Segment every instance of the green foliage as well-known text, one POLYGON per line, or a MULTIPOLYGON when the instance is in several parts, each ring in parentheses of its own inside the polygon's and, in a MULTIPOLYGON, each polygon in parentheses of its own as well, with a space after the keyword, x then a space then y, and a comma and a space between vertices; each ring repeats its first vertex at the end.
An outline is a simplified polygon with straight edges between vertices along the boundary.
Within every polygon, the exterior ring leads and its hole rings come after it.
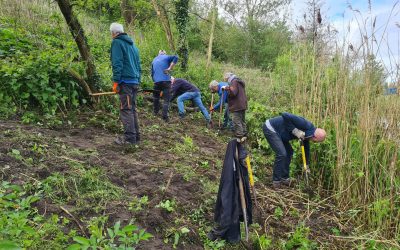
POLYGON ((166 211, 170 213, 176 210, 177 205, 175 200, 170 200, 168 199, 164 201, 160 201, 160 203, 155 207, 158 208, 162 208, 166 210, 166 211))
POLYGON ((175 153, 186 154, 192 153, 193 152, 198 149, 198 146, 195 145, 192 138, 190 136, 184 135, 186 136, 182 137, 182 142, 177 142, 174 147, 173 150, 175 153))
POLYGON ((149 196, 145 195, 141 197, 134 197, 130 203, 129 204, 129 210, 134 212, 138 212, 144 209, 148 204, 148 197, 149 196))
POLYGON ((73 240, 78 243, 69 246, 67 250, 90 249, 135 249, 141 241, 146 241, 153 237, 150 233, 147 233, 144 229, 140 229, 136 226, 131 223, 121 228, 120 221, 116 222, 112 228, 106 228, 105 223, 107 219, 106 217, 103 217, 92 220, 89 227, 90 237, 88 238, 83 237, 79 236, 73 237, 73 240))
POLYGON ((172 245, 174 249, 176 249, 182 237, 183 237, 189 233, 191 231, 186 227, 182 227, 178 229, 177 229, 173 227, 171 228, 170 228, 166 231, 166 235, 164 239, 164 243, 168 244, 171 240, 172 241, 172 245))
POLYGON ((255 240, 253 244, 254 248, 258 250, 264 250, 271 249, 272 245, 272 241, 268 236, 264 234, 260 236, 257 233, 257 238, 255 240))
POLYGON ((279 207, 276 207, 274 211, 274 217, 278 220, 282 218, 284 214, 283 210, 279 207))
POLYGON ((296 228, 295 232, 293 232, 284 246, 287 250, 293 249, 304 250, 317 249, 317 244, 309 239, 308 236, 310 232, 310 228, 303 226, 305 225, 301 225, 296 228))
POLYGON ((57 249, 61 248, 75 232, 71 231, 67 236, 60 228, 70 222, 66 219, 62 220, 56 215, 52 215, 46 218, 39 214, 33 204, 41 199, 41 190, 37 189, 35 193, 30 194, 25 191, 26 188, 6 182, 2 182, 0 186, 0 248, 8 247, 4 249, 20 249, 20 247, 32 249, 42 249, 46 248, 57 249))
POLYGON ((121 189, 110 182, 104 172, 102 168, 91 167, 87 169, 78 164, 67 173, 54 173, 43 181, 45 194, 55 202, 60 203, 65 203, 74 201, 79 209, 87 209, 96 211, 100 211, 104 209, 105 205, 108 201, 117 199, 121 197, 123 191, 121 189))

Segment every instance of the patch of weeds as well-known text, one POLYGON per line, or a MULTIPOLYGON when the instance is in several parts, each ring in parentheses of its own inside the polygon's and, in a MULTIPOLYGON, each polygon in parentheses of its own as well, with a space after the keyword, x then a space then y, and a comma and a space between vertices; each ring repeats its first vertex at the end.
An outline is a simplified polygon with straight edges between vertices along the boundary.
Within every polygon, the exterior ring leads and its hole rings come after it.
POLYGON ((200 164, 201 168, 206 169, 204 170, 209 170, 210 168, 210 166, 209 161, 201 161, 200 164))
POLYGON ((291 233, 290 237, 284 245, 285 249, 289 249, 287 250, 293 249, 304 250, 317 249, 317 244, 309 239, 308 237, 310 232, 310 228, 303 225, 298 225, 295 231, 296 232, 291 233))
POLYGON ((197 176, 196 172, 194 171, 193 167, 185 165, 181 165, 179 164, 175 166, 177 167, 176 168, 180 174, 182 174, 184 180, 188 182, 193 179, 193 178, 197 176))
POLYGON ((200 228, 199 230, 199 234, 202 240, 204 249, 207 250, 216 250, 225 249, 226 245, 227 245, 225 240, 220 240, 210 241, 212 240, 208 239, 207 234, 204 228, 200 228))
POLYGON ((141 197, 134 197, 130 203, 129 202, 128 208, 129 210, 134 212, 138 212, 144 209, 148 204, 148 196, 145 195, 141 197))
POLYGON ((147 127, 144 129, 151 133, 159 132, 161 130, 160 125, 156 124, 154 124, 152 125, 147 127))
POLYGON ((150 233, 147 233, 144 229, 140 229, 135 225, 131 222, 127 225, 121 228, 121 224, 119 221, 115 223, 113 227, 107 229, 105 226, 107 219, 107 217, 94 218, 89 224, 89 228, 90 236, 89 238, 78 236, 72 238, 77 243, 71 245, 66 249, 70 250, 93 249, 134 249, 140 242, 148 240, 153 237, 150 233))
POLYGON ((263 250, 272 249, 272 239, 268 237, 268 236, 264 234, 260 236, 257 234, 255 239, 253 241, 253 249, 259 250, 263 250))
POLYGON ((51 215, 47 218, 41 216, 33 206, 33 204, 41 199, 42 190, 36 190, 32 193, 26 192, 25 186, 14 185, 8 182, 2 182, 0 187, 0 249, 3 249, 1 245, 6 243, 10 246, 17 246, 17 249, 23 248, 34 249, 63 249, 70 237, 74 236, 76 232, 72 229, 67 235, 63 232, 62 228, 70 222, 66 219, 62 220, 56 215, 51 215))
POLYGON ((170 200, 166 199, 168 200, 162 201, 155 207, 158 208, 162 208, 166 210, 166 211, 170 213, 176 210, 176 208, 177 204, 176 204, 175 200, 170 200))
POLYGON ((172 227, 167 229, 164 239, 164 243, 167 244, 172 241, 172 245, 174 249, 176 249, 182 237, 189 233, 191 231, 186 227, 185 226, 178 228, 172 227))
POLYGON ((279 207, 276 207, 274 211, 274 215, 275 219, 279 220, 283 217, 284 213, 282 209, 278 206, 279 207))
POLYGON ((209 179, 205 178, 201 178, 200 181, 202 183, 203 189, 205 193, 209 193, 216 194, 218 191, 219 185, 220 184, 214 181, 210 181, 209 179))
POLYGON ((186 136, 182 137, 182 141, 176 143, 174 148, 173 149, 172 148, 173 152, 180 154, 189 154, 197 150, 198 150, 198 146, 195 145, 192 138, 190 136, 184 135, 186 136))
POLYGON ((300 216, 300 213, 298 209, 293 207, 291 209, 290 207, 289 213, 292 217, 297 218, 301 217, 300 216))
POLYGON ((23 156, 20 151, 16 149, 13 149, 7 154, 17 160, 22 162, 26 165, 28 166, 32 166, 33 162, 33 159, 30 157, 27 158, 23 157, 23 156))
POLYGON ((92 116, 88 122, 88 124, 93 126, 102 128, 111 132, 118 133, 123 132, 122 127, 118 120, 116 116, 108 115, 107 115, 103 113, 98 113, 96 112, 94 116, 92 116))
POLYGON ((101 168, 91 167, 90 169, 86 169, 83 167, 76 166, 75 168, 70 170, 66 173, 54 173, 43 181, 45 194, 55 202, 58 203, 68 203, 73 201, 79 209, 89 209, 97 212, 103 210, 108 201, 118 199, 122 196, 123 190, 111 183, 101 168))
POLYGON ((334 227, 336 228, 331 228, 331 233, 332 231, 333 235, 338 236, 340 236, 341 232, 338 228, 334 227))

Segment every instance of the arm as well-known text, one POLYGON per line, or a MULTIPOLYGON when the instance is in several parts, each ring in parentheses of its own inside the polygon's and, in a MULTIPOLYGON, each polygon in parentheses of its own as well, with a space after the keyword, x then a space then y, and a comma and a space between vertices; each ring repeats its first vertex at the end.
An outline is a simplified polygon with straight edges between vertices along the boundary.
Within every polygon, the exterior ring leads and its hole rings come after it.
POLYGON ((123 66, 123 56, 122 51, 120 45, 115 42, 115 40, 114 40, 111 47, 111 54, 113 78, 113 81, 119 83, 121 79, 121 77, 123 66))
POLYGON ((232 81, 232 84, 226 87, 226 94, 227 92, 229 96, 236 96, 238 93, 238 85, 237 87, 238 83, 236 81, 232 81))
POLYGON ((222 98, 219 98, 219 99, 218 103, 215 104, 213 108, 214 110, 218 110, 219 109, 221 104, 222 98))
POLYGON ((170 65, 169 66, 166 70, 170 71, 171 70, 172 70, 174 66, 175 66, 178 61, 178 56, 174 55, 175 56, 169 56, 170 65))

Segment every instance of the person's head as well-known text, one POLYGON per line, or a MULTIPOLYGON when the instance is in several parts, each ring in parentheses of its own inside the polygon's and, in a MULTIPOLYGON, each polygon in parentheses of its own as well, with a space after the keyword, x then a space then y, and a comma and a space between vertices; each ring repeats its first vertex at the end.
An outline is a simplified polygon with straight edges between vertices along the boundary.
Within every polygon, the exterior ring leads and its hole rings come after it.
POLYGON ((214 93, 218 91, 218 82, 215 80, 214 80, 210 82, 209 87, 212 93, 214 93))
POLYGON ((325 140, 326 136, 326 132, 325 130, 321 128, 317 128, 314 133, 313 137, 310 139, 314 142, 323 142, 325 140))
POLYGON ((119 35, 119 34, 124 33, 123 25, 118 23, 112 23, 110 26, 110 31, 113 38, 114 38, 119 35))
POLYGON ((159 55, 165 55, 166 53, 166 51, 164 50, 159 50, 158 56, 159 55))
POLYGON ((234 75, 234 74, 230 72, 226 72, 225 74, 224 72, 224 81, 229 82, 229 81, 234 75))
POLYGON ((171 77, 171 84, 174 84, 175 80, 175 79, 172 75, 171 77))

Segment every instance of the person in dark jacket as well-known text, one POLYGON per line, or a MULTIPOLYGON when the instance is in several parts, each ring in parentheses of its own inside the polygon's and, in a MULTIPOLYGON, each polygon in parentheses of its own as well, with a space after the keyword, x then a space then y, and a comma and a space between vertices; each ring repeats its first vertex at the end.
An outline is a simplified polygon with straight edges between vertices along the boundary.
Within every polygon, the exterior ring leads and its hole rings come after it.
POLYGON ((232 116, 233 127, 234 133, 238 141, 242 143, 247 139, 247 129, 245 119, 245 115, 247 108, 247 98, 245 90, 245 82, 232 73, 224 73, 224 80, 230 84, 227 86, 221 88, 227 91, 228 95, 228 101, 229 111, 231 112, 232 116))
POLYGON ((182 118, 185 116, 184 101, 188 100, 192 100, 195 105, 199 108, 205 118, 207 122, 207 126, 211 126, 211 119, 209 114, 203 104, 201 100, 201 94, 199 89, 194 85, 184 79, 171 77, 172 86, 171 91, 171 101, 177 97, 178 110, 180 118, 182 118))
POLYGON ((243 146, 235 140, 232 140, 228 143, 227 147, 221 175, 214 215, 214 221, 216 225, 207 235, 210 240, 223 239, 231 243, 236 243, 240 241, 240 221, 244 221, 243 212, 240 200, 239 181, 240 176, 242 177, 244 188, 244 193, 246 204, 246 212, 248 221, 248 225, 252 224, 252 204, 250 192, 250 188, 247 168, 244 163, 247 153, 243 146), (236 150, 238 158, 236 157, 236 150), (241 175, 239 173, 240 170, 241 175))
POLYGON ((169 121, 168 113, 170 97, 171 79, 170 72, 178 60, 178 56, 174 55, 167 55, 164 50, 160 50, 158 56, 154 58, 152 63, 151 70, 151 74, 154 84, 153 100, 154 106, 154 114, 157 116, 160 108, 160 94, 162 91, 163 101, 162 117, 165 121, 169 121))
POLYGON ((285 112, 278 116, 267 120, 263 125, 263 131, 266 138, 273 151, 275 152, 275 159, 273 171, 273 188, 279 188, 283 185, 290 186, 291 181, 289 177, 289 167, 293 154, 293 150, 289 142, 290 140, 299 139, 304 140, 304 143, 307 165, 309 164, 309 160, 310 150, 309 141, 317 142, 321 142, 325 140, 326 134, 325 130, 316 127, 309 121, 302 117, 285 112))
POLYGON ((110 26, 110 31, 113 39, 111 45, 111 57, 113 77, 113 91, 119 94, 120 102, 120 118, 124 127, 124 137, 120 137, 115 140, 115 143, 122 145, 123 144, 137 144, 140 140, 140 136, 137 112, 136 111, 136 98, 141 78, 141 64, 138 50, 133 41, 124 31, 122 25, 118 23, 112 23, 110 26))
POLYGON ((222 129, 227 129, 225 128, 233 129, 232 121, 230 118, 228 103, 228 93, 222 89, 223 87, 228 86, 228 82, 218 82, 214 80, 210 83, 209 87, 212 93, 218 93, 219 99, 219 100, 214 106, 210 108, 210 112, 219 112, 221 105, 224 110, 224 118, 223 122, 222 129))

